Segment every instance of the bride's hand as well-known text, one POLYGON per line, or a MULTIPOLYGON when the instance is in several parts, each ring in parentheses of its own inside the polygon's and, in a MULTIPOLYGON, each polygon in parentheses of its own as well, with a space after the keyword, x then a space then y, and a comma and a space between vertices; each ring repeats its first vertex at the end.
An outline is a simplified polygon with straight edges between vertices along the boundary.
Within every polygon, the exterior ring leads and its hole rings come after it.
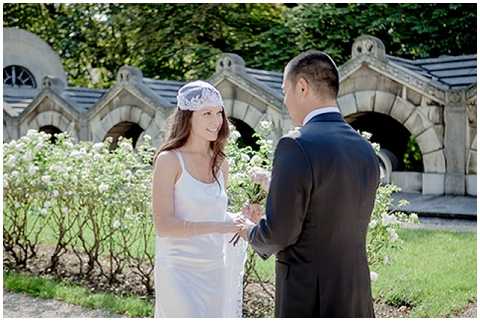
POLYGON ((262 219, 263 215, 263 209, 261 205, 257 204, 249 204, 243 208, 242 211, 243 215, 246 217, 251 221, 256 224, 262 219))
POLYGON ((217 225, 219 226, 218 231, 220 233, 236 233, 240 231, 245 225, 245 219, 243 218, 236 218, 231 222, 222 222, 217 225))
POLYGON ((252 221, 247 220, 243 225, 240 231, 236 233, 235 234, 231 240, 228 242, 233 244, 233 246, 236 246, 240 238, 248 242, 248 234, 250 230, 250 228, 256 225, 251 222, 252 221))

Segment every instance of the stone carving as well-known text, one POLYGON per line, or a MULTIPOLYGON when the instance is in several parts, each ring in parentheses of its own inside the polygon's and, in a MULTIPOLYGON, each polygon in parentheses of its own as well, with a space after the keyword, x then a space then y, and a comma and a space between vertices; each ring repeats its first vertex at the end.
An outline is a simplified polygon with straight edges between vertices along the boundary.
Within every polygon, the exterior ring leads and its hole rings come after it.
POLYGON ((385 47, 382 41, 375 37, 367 35, 362 35, 355 40, 352 49, 352 57, 355 58, 356 56, 363 55, 373 56, 374 57, 381 60, 385 60, 385 47))
POLYGON ((452 90, 447 93, 447 104, 451 104, 456 105, 460 104, 464 99, 464 91, 462 90, 452 90))
POLYGON ((469 126, 471 127, 476 128, 477 120, 477 106, 476 101, 477 101, 476 97, 477 95, 476 84, 471 86, 466 90, 466 94, 467 104, 466 103, 469 126))
POLYGON ((141 71, 137 68, 130 66, 125 65, 120 68, 117 74, 117 81, 121 83, 126 82, 134 82, 141 83, 143 79, 143 75, 141 71))
POLYGON ((469 124, 470 127, 476 127, 477 123, 477 111, 476 96, 475 96, 467 102, 466 107, 467 105, 467 112, 469 124))
POLYGON ((42 87, 44 88, 48 88, 56 92, 61 94, 65 88, 66 84, 60 79, 56 77, 47 75, 42 80, 42 87))
POLYGON ((216 69, 217 72, 224 70, 227 70, 238 73, 242 73, 245 72, 245 62, 242 57, 236 54, 230 53, 224 53, 217 62, 216 69))

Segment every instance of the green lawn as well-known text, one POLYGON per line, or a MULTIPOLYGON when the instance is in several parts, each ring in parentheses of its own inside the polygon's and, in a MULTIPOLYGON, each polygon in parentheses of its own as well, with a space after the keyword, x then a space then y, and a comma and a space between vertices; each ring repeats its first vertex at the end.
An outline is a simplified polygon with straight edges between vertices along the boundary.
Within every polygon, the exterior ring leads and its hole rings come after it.
MULTIPOLYGON (((398 234, 405 242, 402 249, 388 253, 394 262, 390 265, 370 268, 379 274, 377 281, 373 283, 373 296, 389 304, 396 306, 408 305, 412 307, 410 317, 437 317, 446 316, 453 311, 467 305, 468 301, 476 298, 476 233, 459 233, 451 232, 401 229, 398 234)), ((265 261, 257 258, 259 274, 264 278, 272 278, 274 271, 274 258, 272 257, 265 261)))
MULTIPOLYGON (((465 306, 469 301, 476 298, 476 233, 457 233, 451 232, 401 229, 398 234, 405 242, 402 249, 388 253, 394 262, 388 266, 370 267, 379 274, 378 280, 373 283, 373 294, 375 298, 380 298, 383 302, 396 306, 408 305, 412 308, 410 317, 444 317, 465 306)), ((135 297, 121 297, 110 294, 95 294, 84 288, 37 277, 27 277, 14 273, 4 273, 4 284, 5 288, 47 298, 55 298, 93 308, 102 308, 117 313, 125 313, 130 316, 141 317, 153 316, 153 307, 151 303, 135 297)), ((262 278, 273 278, 274 272, 274 256, 267 261, 257 258, 257 268, 262 278)))
POLYGON ((394 261, 391 265, 379 267, 376 271, 380 275, 373 288, 374 297, 379 297, 387 303, 398 306, 406 303, 413 307, 410 317, 447 316, 450 312, 461 308, 467 304, 469 300, 476 298, 477 289, 476 246, 476 233, 463 233, 417 230, 401 230, 399 234, 405 241, 404 248, 391 255, 394 261))
MULTIPOLYGON (((56 233, 57 227, 51 222, 32 215, 28 222, 28 229, 29 233, 34 234, 31 229, 35 227, 37 230, 39 225, 43 227, 39 236, 39 244, 46 245, 55 246, 58 240, 56 233)), ((144 249, 144 231, 139 227, 129 227, 125 233, 130 236, 131 244, 130 248, 134 257, 143 257, 144 249)), ((108 238, 108 241, 104 241, 101 243, 105 248, 110 244, 107 242, 111 242, 116 253, 123 251, 121 245, 123 241, 118 232, 113 236, 108 238)), ((88 224, 83 229, 83 236, 89 247, 94 243, 94 234, 91 226, 88 224)), ((153 227, 148 238, 152 241, 147 243, 147 250, 148 254, 153 255, 154 253, 154 231, 153 227)), ((67 239, 72 235, 77 234, 79 229, 77 225, 75 225, 69 230, 67 239)), ((4 219, 4 225, 9 227, 10 221, 4 219)), ((79 244, 74 247, 80 250, 83 248, 79 244)), ((103 231, 101 235, 105 235, 103 231)))
POLYGON ((38 277, 11 272, 3 272, 4 288, 16 292, 26 293, 33 296, 48 299, 55 299, 93 309, 100 308, 118 314, 124 314, 130 317, 153 317, 154 306, 151 302, 135 296, 121 296, 108 293, 94 293, 84 287, 78 286, 59 280, 42 277, 38 277))

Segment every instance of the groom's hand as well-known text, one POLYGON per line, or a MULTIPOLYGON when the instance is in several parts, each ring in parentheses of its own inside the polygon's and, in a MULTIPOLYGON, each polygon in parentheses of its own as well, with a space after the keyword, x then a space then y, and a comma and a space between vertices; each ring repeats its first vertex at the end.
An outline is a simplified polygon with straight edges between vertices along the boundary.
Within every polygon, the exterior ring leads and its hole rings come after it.
POLYGON ((264 215, 264 212, 262 206, 258 204, 249 204, 242 209, 242 214, 248 218, 251 221, 256 224, 258 224, 258 223, 264 215))
POLYGON ((235 245, 237 244, 239 239, 242 238, 246 241, 248 242, 249 240, 249 235, 251 231, 251 229, 256 225, 249 221, 243 221, 242 226, 242 228, 236 233, 235 234, 229 242, 233 244, 233 246, 237 246, 235 245))
POLYGON ((255 224, 248 222, 246 222, 243 227, 238 233, 240 237, 242 237, 245 241, 249 242, 248 241, 249 234, 251 230, 255 225, 255 224))

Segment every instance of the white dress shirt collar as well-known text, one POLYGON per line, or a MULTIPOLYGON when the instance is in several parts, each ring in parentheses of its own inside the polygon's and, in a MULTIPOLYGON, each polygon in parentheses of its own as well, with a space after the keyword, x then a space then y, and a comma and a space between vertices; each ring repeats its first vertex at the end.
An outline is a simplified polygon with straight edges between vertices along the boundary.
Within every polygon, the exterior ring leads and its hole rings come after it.
POLYGON ((303 122, 303 126, 310 120, 314 117, 316 116, 324 113, 335 112, 341 113, 339 109, 337 107, 333 106, 331 107, 324 107, 316 109, 312 111, 305 117, 303 122))

